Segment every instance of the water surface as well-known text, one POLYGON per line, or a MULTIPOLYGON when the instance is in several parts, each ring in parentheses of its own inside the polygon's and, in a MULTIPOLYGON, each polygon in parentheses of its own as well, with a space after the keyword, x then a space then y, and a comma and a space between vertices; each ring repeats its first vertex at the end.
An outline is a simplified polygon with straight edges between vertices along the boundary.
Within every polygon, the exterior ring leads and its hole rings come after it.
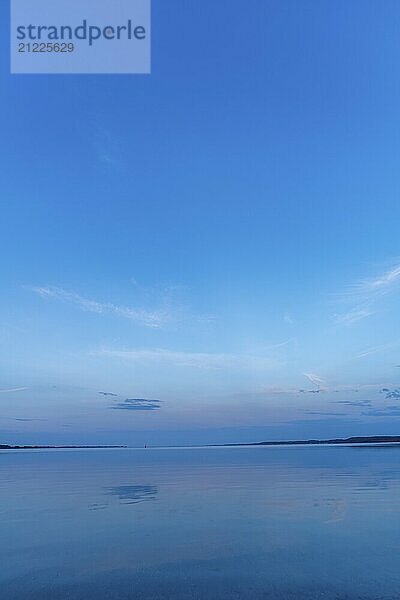
POLYGON ((258 447, 224 448, 0 451, 0 587, 2 600, 248 600, 400 600, 400 447, 258 447))

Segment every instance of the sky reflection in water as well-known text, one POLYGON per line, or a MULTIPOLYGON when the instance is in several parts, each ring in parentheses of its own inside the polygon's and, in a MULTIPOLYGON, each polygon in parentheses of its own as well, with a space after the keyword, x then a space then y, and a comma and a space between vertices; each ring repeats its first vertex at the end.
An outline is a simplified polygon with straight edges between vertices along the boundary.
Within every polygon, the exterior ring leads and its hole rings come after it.
POLYGON ((283 448, 232 448, 1 452, 0 457, 0 527, 2 532, 0 552, 2 600, 38 599, 65 600, 101 599, 244 599, 387 599, 398 598, 400 563, 400 447, 377 448, 321 447, 283 448))

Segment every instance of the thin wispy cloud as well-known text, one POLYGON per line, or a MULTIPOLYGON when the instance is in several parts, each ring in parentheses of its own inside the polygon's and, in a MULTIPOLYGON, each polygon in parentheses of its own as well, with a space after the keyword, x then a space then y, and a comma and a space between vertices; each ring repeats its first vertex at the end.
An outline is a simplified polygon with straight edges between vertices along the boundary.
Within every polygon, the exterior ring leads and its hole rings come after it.
POLYGON ((323 386, 325 385, 325 383, 323 379, 316 374, 312 373, 303 373, 304 376, 314 385, 319 389, 323 386))
MULTIPOLYGON (((325 385, 321 387, 310 390, 305 390, 303 389, 297 391, 304 394, 305 393, 316 394, 323 392, 329 394, 342 394, 367 393, 379 392, 382 384, 359 384, 357 385, 341 385, 331 386, 325 385)), ((371 401, 367 399, 355 400, 333 400, 329 403, 359 406, 364 406, 369 405, 371 401)))
POLYGON ((388 406, 383 408, 373 409, 367 411, 361 412, 362 416, 371 417, 400 417, 400 406, 396 405, 388 406))
POLYGON ((141 309, 136 309, 111 303, 104 303, 85 298, 77 293, 68 291, 55 286, 25 286, 26 288, 44 298, 52 299, 62 301, 71 304, 84 311, 95 313, 102 315, 106 314, 110 314, 136 322, 151 328, 161 328, 170 320, 170 316, 167 311, 161 310, 154 310, 150 311, 141 309))
POLYGON ((337 299, 349 304, 351 308, 340 314, 335 314, 334 318, 338 324, 351 325, 368 317, 376 313, 376 304, 381 297, 394 292, 400 289, 400 265, 397 265, 374 278, 361 280, 349 286, 347 290, 343 293, 338 295, 337 299))
POLYGON ((388 344, 379 345, 374 347, 371 347, 362 352, 354 357, 355 359, 359 359, 367 357, 371 355, 374 355, 378 353, 383 352, 399 345, 399 341, 388 344))
POLYGON ((161 401, 157 400, 137 398, 128 398, 121 402, 116 403, 110 406, 109 408, 117 410, 142 411, 152 411, 157 410, 161 408, 161 401))
POLYGON ((374 290, 378 290, 384 293, 387 293, 388 289, 397 283, 400 283, 400 265, 397 266, 386 272, 381 276, 375 279, 368 281, 365 285, 370 289, 374 290))
POLYGON ((152 363, 164 365, 170 365, 178 367, 186 367, 202 369, 228 369, 233 368, 240 369, 271 369, 279 367, 283 364, 273 357, 234 354, 191 352, 184 352, 172 351, 164 349, 145 349, 123 350, 103 348, 93 353, 97 355, 109 357, 141 363, 152 363))
POLYGON ((26 422, 43 421, 47 421, 47 419, 41 418, 17 418, 13 417, 12 420, 20 422, 26 422))
POLYGON ((158 490, 157 486, 151 485, 122 485, 120 486, 108 488, 108 493, 114 496, 117 496, 119 500, 124 501, 125 504, 136 504, 140 502, 146 501, 155 500, 157 496, 158 490))
POLYGON ((25 386, 23 387, 16 387, 12 388, 0 389, 0 393, 10 393, 23 391, 28 389, 29 388, 25 386))
POLYGON ((330 403, 337 404, 355 407, 362 407, 364 408, 371 405, 373 401, 369 400, 353 400, 355 401, 349 400, 344 400, 340 401, 335 401, 330 403))
POLYGON ((393 291, 400 283, 400 265, 397 265, 391 269, 386 271, 375 278, 363 279, 350 286, 345 294, 352 299, 360 299, 362 302, 371 300, 378 296, 387 294, 393 291))
POLYGON ((289 339, 267 346, 266 346, 262 349, 265 351, 270 351, 284 347, 285 347, 292 343, 296 341, 296 338, 289 338, 289 339))
POLYGON ((375 311, 368 307, 361 307, 352 309, 346 313, 335 315, 335 319, 338 324, 347 325, 351 325, 368 317, 373 315, 375 311))
POLYGON ((315 384, 315 377, 318 377, 319 384, 325 387, 316 387, 312 389, 307 389, 295 387, 262 387, 258 394, 263 395, 267 397, 272 396, 284 395, 286 396, 304 394, 319 394, 324 393, 328 394, 337 393, 344 393, 348 394, 352 393, 356 393, 360 391, 360 389, 367 391, 371 389, 377 389, 377 385, 361 385, 356 387, 347 385, 327 386, 323 379, 313 374, 307 374, 314 376, 314 384, 318 386, 318 383, 315 384))
POLYGON ((308 410, 304 410, 303 413, 307 415, 321 416, 330 417, 343 417, 347 416, 347 413, 336 412, 322 411, 308 410))

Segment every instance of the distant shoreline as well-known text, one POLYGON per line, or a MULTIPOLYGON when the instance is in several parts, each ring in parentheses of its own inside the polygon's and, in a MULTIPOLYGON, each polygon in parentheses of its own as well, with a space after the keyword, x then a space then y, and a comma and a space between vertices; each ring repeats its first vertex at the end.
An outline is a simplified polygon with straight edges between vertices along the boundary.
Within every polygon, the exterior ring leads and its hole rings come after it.
MULTIPOLYGON (((375 444, 381 444, 400 443, 400 436, 359 436, 357 437, 344 438, 324 439, 293 440, 281 441, 270 441, 239 443, 211 444, 206 444, 198 447, 227 447, 260 446, 315 445, 375 444)), ((53 445, 14 445, 0 444, 0 450, 37 449, 115 449, 131 448, 134 449, 139 447, 123 445, 61 445, 57 446, 53 445)), ((172 448, 186 448, 189 446, 166 446, 172 448)), ((164 446, 147 446, 147 448, 163 448, 164 446)))
POLYGON ((212 444, 187 445, 177 446, 173 445, 167 446, 148 446, 148 448, 172 448, 206 448, 241 447, 278 446, 313 445, 340 445, 351 444, 355 445, 360 444, 372 444, 381 445, 400 444, 400 436, 355 436, 348 438, 321 439, 295 440, 283 440, 273 441, 251 442, 232 443, 212 444))
POLYGON ((270 446, 293 445, 315 445, 334 444, 338 445, 343 444, 364 444, 371 443, 376 444, 393 443, 400 442, 400 436, 359 436, 361 437, 339 438, 321 440, 317 439, 301 440, 275 441, 269 441, 245 443, 235 443, 212 445, 213 446, 230 446, 228 447, 237 446, 270 446))

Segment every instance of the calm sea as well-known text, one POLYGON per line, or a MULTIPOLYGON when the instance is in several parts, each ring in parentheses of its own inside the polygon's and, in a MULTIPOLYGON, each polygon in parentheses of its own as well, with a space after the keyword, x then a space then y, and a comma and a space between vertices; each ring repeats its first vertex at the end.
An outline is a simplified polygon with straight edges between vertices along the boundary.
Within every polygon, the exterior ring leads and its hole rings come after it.
POLYGON ((400 600, 400 447, 326 447, 277 447, 15 451, 0 451, 0 594, 1 600, 268 600, 356 600, 400 600))

